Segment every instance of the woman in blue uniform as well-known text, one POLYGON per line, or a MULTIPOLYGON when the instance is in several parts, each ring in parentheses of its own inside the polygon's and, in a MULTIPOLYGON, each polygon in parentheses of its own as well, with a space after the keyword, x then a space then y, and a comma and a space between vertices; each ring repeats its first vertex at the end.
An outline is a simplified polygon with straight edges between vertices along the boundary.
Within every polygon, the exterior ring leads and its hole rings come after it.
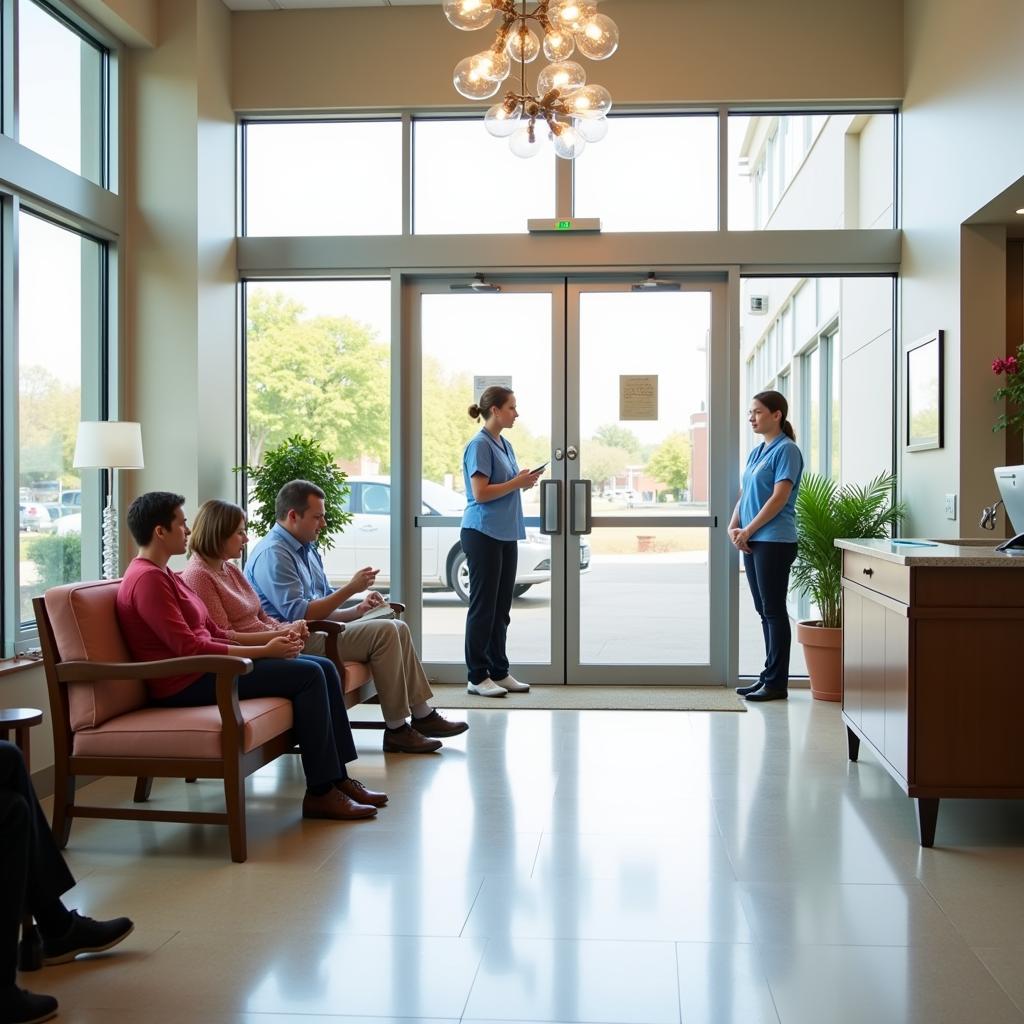
POLYGON ((803 457, 795 442, 795 432, 787 419, 789 403, 778 391, 765 391, 754 396, 750 404, 749 421, 753 430, 763 441, 750 452, 743 474, 740 495, 729 525, 729 538, 743 556, 747 581, 762 624, 766 650, 765 666, 754 683, 736 690, 749 701, 766 701, 786 698, 788 694, 791 631, 786 603, 790 570, 797 553, 795 506, 803 469, 803 457))
POLYGON ((506 640, 517 567, 518 541, 526 537, 520 491, 534 487, 542 471, 519 470, 513 449, 502 433, 513 426, 518 416, 515 395, 509 388, 494 386, 485 389, 478 403, 469 407, 470 418, 485 421, 482 429, 468 442, 463 455, 463 472, 467 504, 462 517, 461 544, 467 558, 470 581, 470 601, 466 624, 465 654, 468 673, 467 692, 486 697, 504 697, 507 692, 528 692, 529 685, 510 676, 506 640))

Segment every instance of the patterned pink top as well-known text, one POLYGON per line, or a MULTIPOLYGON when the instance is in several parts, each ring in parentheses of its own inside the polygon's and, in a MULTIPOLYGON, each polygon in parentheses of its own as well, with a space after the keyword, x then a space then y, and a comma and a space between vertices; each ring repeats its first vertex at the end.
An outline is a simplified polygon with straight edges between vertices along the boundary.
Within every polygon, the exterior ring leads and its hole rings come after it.
POLYGON ((262 632, 285 625, 267 614, 262 610, 259 598, 240 570, 231 562, 225 561, 219 571, 212 570, 199 556, 193 555, 180 575, 185 584, 201 599, 208 609, 210 618, 220 627, 238 632, 262 632))

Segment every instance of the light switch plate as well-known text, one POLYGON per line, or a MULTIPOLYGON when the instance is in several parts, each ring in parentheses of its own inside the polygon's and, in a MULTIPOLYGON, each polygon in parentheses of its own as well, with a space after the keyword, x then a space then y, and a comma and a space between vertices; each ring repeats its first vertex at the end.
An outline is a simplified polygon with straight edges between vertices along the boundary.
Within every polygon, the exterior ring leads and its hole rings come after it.
POLYGON ((957 520, 957 495, 954 493, 945 494, 944 503, 946 520, 957 520))

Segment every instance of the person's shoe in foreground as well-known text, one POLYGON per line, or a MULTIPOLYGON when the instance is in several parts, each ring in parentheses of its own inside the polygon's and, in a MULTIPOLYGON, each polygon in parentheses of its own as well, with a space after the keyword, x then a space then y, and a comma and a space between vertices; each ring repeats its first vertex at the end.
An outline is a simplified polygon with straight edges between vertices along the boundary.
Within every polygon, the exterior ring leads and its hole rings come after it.
POLYGON ((753 702, 762 702, 776 700, 786 700, 788 697, 788 690, 773 689, 763 685, 759 689, 746 695, 745 700, 753 702))
POLYGON ((121 917, 106 921, 100 921, 81 915, 76 911, 71 911, 72 923, 64 936, 57 938, 43 936, 43 965, 52 965, 72 962, 79 954, 103 952, 118 944, 134 930, 134 924, 129 918, 121 917))
POLYGON ((469 726, 467 722, 461 721, 449 721, 437 709, 432 709, 429 715, 420 718, 412 717, 409 723, 413 729, 425 737, 438 738, 446 738, 461 734, 468 730, 469 726))
POLYGON ((335 784, 335 788, 358 804, 372 806, 378 808, 385 806, 388 802, 388 797, 385 793, 370 790, 357 780, 350 777, 335 784))
POLYGON ((50 995, 32 993, 13 985, 0 992, 0 1023, 5 1024, 39 1024, 56 1016, 58 1011, 58 1000, 50 995))
POLYGON ((513 676, 509 675, 502 679, 495 682, 509 693, 529 692, 530 688, 530 684, 516 680, 513 676))
POLYGON ((508 691, 504 687, 493 681, 489 678, 486 678, 479 683, 474 684, 470 681, 467 685, 467 693, 480 696, 497 698, 506 696, 508 691))
POLYGON ((356 801, 340 789, 333 787, 321 796, 307 792, 304 797, 302 807, 302 817, 308 819, 335 820, 361 820, 374 817, 378 811, 376 807, 356 801))
POLYGON ((406 723, 396 729, 384 728, 383 751, 389 753, 426 754, 435 752, 441 748, 442 744, 439 740, 427 737, 406 723))

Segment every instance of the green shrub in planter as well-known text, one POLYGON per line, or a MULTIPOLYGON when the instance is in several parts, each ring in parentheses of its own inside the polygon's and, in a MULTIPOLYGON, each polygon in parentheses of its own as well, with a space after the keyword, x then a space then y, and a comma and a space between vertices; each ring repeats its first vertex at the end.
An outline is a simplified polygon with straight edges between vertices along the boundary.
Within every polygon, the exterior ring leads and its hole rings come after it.
POLYGON ((27 559, 35 565, 39 578, 39 582, 34 589, 40 593, 52 587, 81 580, 81 535, 76 533, 69 533, 62 536, 55 534, 45 534, 33 539, 27 551, 27 559))
POLYGON ((245 471, 249 486, 249 500, 248 519, 250 528, 258 537, 266 536, 275 524, 275 503, 278 492, 288 482, 298 479, 307 480, 324 490, 326 525, 319 535, 317 545, 325 551, 333 546, 332 538, 351 522, 353 516, 344 509, 350 489, 347 484, 347 475, 336 465, 332 454, 324 451, 318 441, 294 435, 275 447, 265 451, 262 464, 258 466, 235 467, 235 472, 245 471))

